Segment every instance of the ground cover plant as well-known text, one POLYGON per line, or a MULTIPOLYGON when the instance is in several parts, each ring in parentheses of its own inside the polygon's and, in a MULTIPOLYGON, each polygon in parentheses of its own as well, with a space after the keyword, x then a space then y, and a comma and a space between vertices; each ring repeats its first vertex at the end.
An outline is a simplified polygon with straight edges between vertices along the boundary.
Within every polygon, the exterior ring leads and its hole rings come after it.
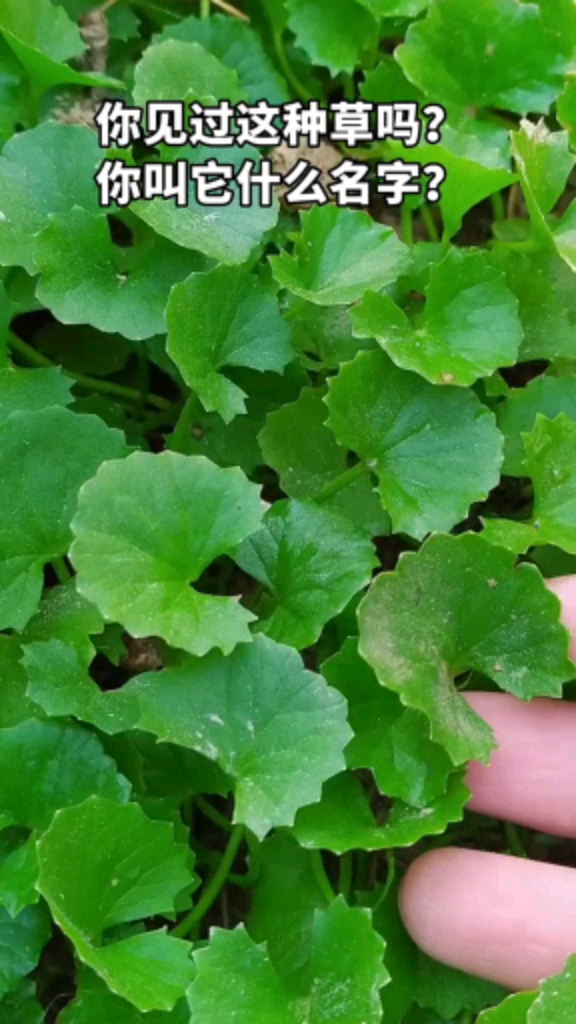
POLYGON ((571 844, 466 812, 465 763, 489 760, 495 738, 461 695, 468 688, 574 700, 574 670, 559 607, 543 579, 576 571, 576 209, 572 199, 576 133, 576 8, 570 0, 247 0, 231 5, 219 0, 112 0, 95 9, 85 0, 0 0, 0 1021, 4 1024, 472 1024, 565 1024, 576 999, 573 965, 537 993, 513 994, 428 959, 408 938, 397 911, 398 881, 418 853, 451 843, 574 864, 571 844), (199 168, 214 154, 207 146, 153 147, 129 136, 100 148, 94 118, 105 99, 141 108, 160 99, 213 108, 218 101, 252 104, 414 103, 427 108, 419 141, 340 139, 314 147, 223 146, 218 158, 234 167, 269 156, 275 168, 305 159, 320 166, 323 184, 344 160, 361 161, 372 185, 382 163, 415 162, 419 187, 397 204, 374 188, 368 202, 271 202, 210 207, 160 198, 100 206, 95 176, 104 159, 137 169, 184 159, 199 168))

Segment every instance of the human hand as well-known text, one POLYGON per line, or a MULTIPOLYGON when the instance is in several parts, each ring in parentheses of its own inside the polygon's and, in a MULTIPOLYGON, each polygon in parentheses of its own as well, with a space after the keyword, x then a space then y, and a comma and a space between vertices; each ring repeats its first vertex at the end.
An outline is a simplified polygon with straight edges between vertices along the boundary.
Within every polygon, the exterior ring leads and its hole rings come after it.
MULTIPOLYGON (((535 988, 541 979, 561 971, 569 954, 576 952, 576 869, 504 855, 450 847, 427 853, 413 863, 404 878, 400 893, 400 908, 405 925, 415 942, 429 955, 452 966, 516 990, 535 988)), ((576 839, 576 704, 543 698, 527 703, 504 693, 470 693, 465 695, 474 709, 493 727, 498 745, 488 766, 471 763, 466 781, 472 793, 469 809, 551 834, 576 839)), ((548 582, 562 602, 562 619, 572 635, 572 659, 576 659, 576 575, 548 582)))

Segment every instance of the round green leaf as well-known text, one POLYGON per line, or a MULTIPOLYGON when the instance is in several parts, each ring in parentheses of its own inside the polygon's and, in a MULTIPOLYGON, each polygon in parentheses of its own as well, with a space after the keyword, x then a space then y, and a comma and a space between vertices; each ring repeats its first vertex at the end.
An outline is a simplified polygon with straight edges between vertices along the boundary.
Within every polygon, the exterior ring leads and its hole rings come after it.
POLYGON ((466 533, 457 537, 438 535, 427 540, 419 552, 401 555, 396 571, 379 575, 359 608, 360 654, 372 665, 381 684, 398 693, 404 705, 421 711, 430 719, 432 739, 444 747, 456 765, 472 757, 486 761, 494 744, 490 728, 475 714, 453 684, 455 678, 472 669, 494 680, 501 688, 525 700, 535 696, 561 697, 563 683, 573 677, 573 666, 568 657, 568 632, 559 620, 559 600, 548 591, 538 570, 531 564, 516 565, 513 553, 492 545, 476 534, 466 533))
POLYGON ((105 1020, 107 1024, 189 1024, 189 1014, 185 1000, 180 1001, 172 1012, 153 1011, 144 1015, 132 1005, 114 994, 97 974, 85 967, 81 967, 78 978, 75 999, 60 1013, 58 1024, 101 1024, 105 1020))
POLYGON ((370 52, 377 43, 378 25, 374 17, 354 0, 335 0, 329 5, 317 3, 313 0, 287 0, 288 26, 295 35, 297 45, 303 49, 313 64, 327 67, 334 76, 343 71, 352 73, 357 64, 361 62, 363 54, 370 52))
POLYGON ((372 669, 359 655, 357 639, 348 638, 340 651, 322 664, 322 673, 330 685, 338 689, 347 699, 349 711, 348 716, 354 735, 346 750, 347 766, 352 769, 371 769, 381 792, 417 807, 424 807, 445 791, 452 765, 444 749, 430 741, 428 721, 420 712, 403 707, 397 695, 380 685, 372 669))
POLYGON ((397 368, 382 351, 361 352, 353 362, 344 365, 337 376, 331 380, 326 401, 330 412, 328 424, 340 442, 357 453, 379 476, 379 489, 384 506, 390 514, 395 532, 405 532, 419 539, 432 530, 448 530, 466 516, 471 502, 483 499, 498 481, 502 454, 502 437, 496 428, 493 414, 480 403, 473 392, 453 387, 436 388, 418 376, 397 368))
POLYGON ((520 350, 520 362, 541 359, 570 358, 576 350, 576 294, 574 288, 574 273, 562 258, 552 252, 542 251, 528 254, 497 245, 492 254, 492 261, 505 273, 508 285, 519 301, 519 314, 524 334, 520 350))
POLYGON ((250 103, 256 103, 265 96, 269 104, 281 104, 289 99, 288 89, 268 56, 259 36, 253 28, 239 19, 216 13, 207 20, 191 16, 164 27, 157 40, 174 39, 198 43, 225 65, 237 72, 241 88, 250 103))
POLYGON ((385 822, 381 823, 375 815, 359 780, 350 773, 343 773, 329 780, 323 788, 322 797, 318 803, 302 808, 298 813, 293 830, 298 840, 304 847, 312 849, 325 849, 340 855, 352 850, 380 850, 411 846, 427 835, 443 834, 449 824, 461 820, 470 794, 462 782, 459 773, 453 774, 449 781, 446 793, 440 795, 424 808, 407 805, 398 800, 394 803, 385 822))
POLYGON ((159 636, 175 646, 199 655, 216 646, 228 654, 238 642, 249 639, 248 623, 255 617, 231 597, 219 597, 199 592, 190 586, 219 555, 232 553, 240 541, 258 529, 264 508, 257 485, 251 484, 238 468, 221 469, 201 456, 187 457, 170 451, 156 455, 136 451, 127 460, 107 462, 81 492, 73 525, 75 540, 70 553, 78 572, 78 591, 98 606, 106 620, 121 622, 133 637, 159 636))
POLYGON ((207 411, 217 411, 227 424, 235 415, 246 412, 245 394, 240 387, 225 377, 220 371, 226 367, 245 366, 261 371, 269 370, 280 372, 293 357, 289 328, 280 315, 276 298, 247 267, 217 267, 207 273, 195 273, 172 289, 166 313, 168 328, 168 351, 186 382, 196 393, 207 411))
POLYGON ((572 377, 563 377, 541 376, 533 380, 524 388, 513 388, 496 409, 498 425, 504 436, 504 456, 503 473, 515 476, 525 476, 527 472, 525 461, 522 434, 530 432, 533 428, 538 414, 553 419, 562 413, 576 422, 576 380, 572 377))
POLYGON ((43 948, 50 937, 50 921, 45 906, 28 906, 13 920, 4 908, 0 906, 0 998, 7 993, 15 991, 21 979, 30 973, 37 964, 43 948))
POLYGON ((98 417, 78 415, 66 409, 55 407, 36 412, 13 414, 0 428, 0 474, 2 481, 0 496, 0 627, 22 629, 36 610, 42 587, 44 565, 67 552, 71 539, 70 522, 75 510, 79 488, 94 472, 104 458, 120 458, 126 451, 123 435, 118 431, 109 429, 98 417))
POLYGON ((12 413, 22 411, 34 412, 50 406, 67 406, 73 401, 70 391, 72 383, 71 379, 64 376, 57 367, 34 369, 24 369, 12 367, 0 368, 0 424, 6 421, 12 413))
POLYGON ((145 230, 137 232, 132 246, 122 247, 112 244, 106 215, 94 216, 79 208, 75 208, 66 215, 50 217, 49 224, 37 237, 34 256, 41 274, 37 289, 38 298, 62 322, 68 324, 89 324, 102 331, 118 333, 135 341, 166 332, 164 312, 171 287, 203 264, 202 258, 145 230))
POLYGON ((562 413, 551 421, 538 413, 534 429, 524 436, 526 470, 534 484, 534 496, 533 525, 538 531, 539 542, 553 544, 572 554, 576 554, 576 422, 562 413))
POLYGON ((344 699, 317 675, 305 669, 297 652, 260 636, 252 644, 238 646, 228 658, 215 651, 202 659, 186 659, 181 665, 156 673, 142 674, 124 688, 137 700, 140 712, 138 727, 166 741, 195 750, 214 761, 235 781, 235 820, 244 823, 261 838, 271 827, 292 824, 297 808, 318 798, 323 781, 342 768, 344 760, 342 752, 350 737, 344 699))
POLYGON ((232 932, 214 928, 207 947, 195 953, 196 974, 188 994, 193 1024, 232 1024, 238 1019, 268 1024, 379 1024, 381 1017, 380 990, 389 978, 382 962, 384 944, 372 927, 369 912, 360 907, 350 908, 340 896, 325 910, 315 911, 307 959, 296 990, 281 979, 264 946, 255 944, 241 926, 232 932))
POLYGON ((398 238, 392 229, 377 223, 364 212, 328 205, 316 206, 302 215, 301 233, 296 236, 293 256, 285 252, 269 258, 275 280, 293 294, 319 305, 334 305, 350 303, 360 298, 369 289, 380 289, 396 280, 408 267, 410 258, 406 247, 398 238))
POLYGON ((488 0, 472 10, 467 0, 437 0, 429 6, 427 17, 410 25, 404 42, 398 48, 395 55, 408 78, 427 94, 462 107, 496 107, 524 114, 530 111, 546 113, 562 87, 562 76, 569 62, 555 48, 544 28, 538 5, 510 0, 488 0))
POLYGON ((426 302, 423 312, 412 322, 387 294, 368 293, 361 304, 353 312, 355 335, 375 338, 397 365, 405 369, 414 371, 433 383, 469 386, 480 377, 489 375, 499 367, 515 364, 522 335, 517 299, 506 285, 503 275, 492 266, 481 251, 463 251, 453 247, 439 263, 432 266, 426 292, 426 302))
POLYGON ((201 100, 210 105, 224 98, 236 103, 242 96, 237 74, 196 42, 170 38, 149 47, 135 68, 133 96, 135 106, 145 109, 148 101, 187 101, 201 100))
POLYGON ((129 797, 130 787, 126 779, 118 774, 114 762, 105 755, 100 742, 96 736, 76 725, 32 719, 8 729, 0 729, 0 812, 11 817, 13 821, 28 828, 43 829, 48 827, 55 812, 61 808, 80 803, 94 792, 124 804, 129 797))
POLYGON ((35 272, 34 253, 35 235, 46 226, 50 214, 66 213, 76 205, 95 215, 98 211, 98 192, 94 184, 93 177, 102 158, 96 135, 87 128, 46 121, 30 131, 17 134, 6 144, 0 157, 0 264, 23 266, 30 274, 35 272))
POLYGON ((299 649, 311 646, 318 638, 325 623, 339 613, 370 580, 372 571, 378 565, 371 542, 347 520, 337 514, 315 505, 291 500, 276 502, 265 516, 263 528, 241 544, 235 555, 238 564, 261 583, 272 596, 271 610, 264 601, 263 617, 256 627, 278 642, 289 644, 299 649))

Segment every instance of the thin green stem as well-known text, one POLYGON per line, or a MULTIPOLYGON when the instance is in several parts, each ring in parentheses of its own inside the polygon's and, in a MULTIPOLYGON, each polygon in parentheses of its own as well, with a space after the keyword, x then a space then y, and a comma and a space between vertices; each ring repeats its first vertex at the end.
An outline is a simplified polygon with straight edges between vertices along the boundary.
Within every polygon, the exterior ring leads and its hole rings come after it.
POLYGON ((354 481, 369 471, 369 469, 364 463, 360 462, 346 470, 333 480, 329 482, 314 495, 312 499, 317 503, 322 503, 328 500, 334 495, 354 481))
POLYGON ((200 0, 200 15, 201 19, 206 19, 210 17, 211 9, 211 0, 200 0))
POLYGON ((515 856, 523 858, 527 858, 527 853, 523 845, 520 834, 516 826, 508 822, 504 822, 504 828, 509 849, 511 853, 515 856))
POLYGON ((405 203, 401 208, 401 236, 404 243, 410 246, 413 244, 413 210, 405 203))
POLYGON ((396 876, 396 865, 394 851, 392 850, 386 850, 387 868, 387 877, 379 896, 372 909, 373 913, 386 899, 394 883, 396 876))
POLYGON ((353 856, 351 852, 346 852, 340 859, 339 891, 349 903, 352 888, 353 872, 353 856))
POLYGON ((503 196, 501 192, 497 192, 491 196, 491 203, 495 221, 502 221, 506 219, 506 214, 503 196))
POLYGON ((282 30, 275 27, 273 30, 273 43, 276 56, 284 74, 297 96, 304 102, 308 102, 312 97, 309 92, 294 73, 291 66, 285 51, 282 35, 282 30))
POLYGON ((186 400, 168 442, 168 446, 171 450, 185 454, 189 454, 189 445, 190 435, 196 407, 196 400, 195 395, 190 394, 186 400))
POLYGON ((318 849, 311 852, 311 864, 316 882, 321 893, 329 904, 334 900, 335 894, 331 884, 326 873, 323 862, 321 853, 318 849))
MULTIPOLYGON (((77 385, 87 390, 98 392, 123 399, 138 404, 141 400, 141 390, 131 388, 108 381, 73 372, 67 368, 63 368, 63 372, 74 380, 77 385)), ((16 335, 10 332, 8 339, 10 348, 30 365, 38 367, 51 367, 56 365, 16 335)), ((147 398, 147 404, 163 410, 170 408, 171 404, 168 400, 160 396, 149 394, 147 398)))
POLYGON ((423 205, 420 209, 421 218, 425 228, 431 241, 436 242, 440 241, 438 230, 435 223, 429 206, 423 205))
POLYGON ((196 805, 203 815, 219 827, 224 831, 229 833, 233 831, 233 827, 229 819, 222 814, 202 796, 196 796, 195 801, 196 805))
POLYGON ((229 839, 226 849, 219 864, 214 873, 206 884, 197 903, 181 922, 172 931, 172 935, 181 938, 186 936, 193 932, 197 925, 203 918, 218 897, 227 880, 244 836, 244 826, 239 824, 234 827, 229 839))
POLYGON ((72 578, 72 574, 69 569, 64 557, 57 557, 52 560, 51 564, 58 579, 61 584, 65 584, 72 578))

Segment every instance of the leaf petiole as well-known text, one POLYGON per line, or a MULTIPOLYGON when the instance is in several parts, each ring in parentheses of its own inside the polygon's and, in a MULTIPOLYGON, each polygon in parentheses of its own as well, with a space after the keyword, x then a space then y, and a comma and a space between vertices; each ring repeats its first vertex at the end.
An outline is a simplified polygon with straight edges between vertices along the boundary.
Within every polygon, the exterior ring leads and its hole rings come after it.
POLYGON ((334 495, 370 470, 364 463, 360 462, 346 470, 332 481, 330 481, 313 496, 312 500, 319 504, 328 500, 334 495))
POLYGON ((226 882, 244 836, 244 827, 241 823, 234 827, 225 851, 218 867, 206 884, 197 903, 181 922, 170 932, 173 936, 181 938, 191 934, 216 900, 226 882))
POLYGON ((316 882, 321 893, 329 904, 334 900, 335 894, 325 870, 320 849, 311 851, 311 865, 316 882))

